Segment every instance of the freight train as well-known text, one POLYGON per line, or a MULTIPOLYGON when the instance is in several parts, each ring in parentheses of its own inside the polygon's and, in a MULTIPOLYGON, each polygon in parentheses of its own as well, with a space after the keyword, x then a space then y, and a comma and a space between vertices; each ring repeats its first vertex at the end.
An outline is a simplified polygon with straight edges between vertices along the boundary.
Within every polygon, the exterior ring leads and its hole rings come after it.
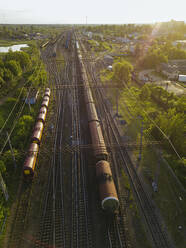
POLYGON ((31 139, 31 143, 25 160, 23 167, 23 175, 25 180, 31 180, 34 176, 35 167, 36 163, 37 156, 39 151, 39 147, 40 145, 46 117, 49 103, 50 97, 50 90, 48 87, 45 91, 43 99, 40 110, 38 116, 36 120, 36 123, 34 127, 31 139))
POLYGON ((65 48, 68 49, 69 47, 69 46, 71 35, 70 31, 69 33, 68 31, 66 40, 65 44, 65 48))
POLYGON ((90 86, 89 85, 88 78, 86 74, 85 67, 82 60, 82 57, 78 42, 76 42, 76 48, 81 70, 84 87, 84 96, 86 107, 88 119, 88 123, 92 142, 93 153, 96 161, 96 167, 95 165, 96 172, 96 176, 98 184, 100 197, 101 201, 101 205, 104 210, 110 213, 115 213, 119 206, 119 202, 114 182, 112 176, 110 165, 108 161, 108 154, 106 146, 104 140, 99 119, 97 113, 90 86))
POLYGON ((45 42, 39 46, 41 47, 39 48, 43 48, 46 47, 49 43, 49 41, 45 42))

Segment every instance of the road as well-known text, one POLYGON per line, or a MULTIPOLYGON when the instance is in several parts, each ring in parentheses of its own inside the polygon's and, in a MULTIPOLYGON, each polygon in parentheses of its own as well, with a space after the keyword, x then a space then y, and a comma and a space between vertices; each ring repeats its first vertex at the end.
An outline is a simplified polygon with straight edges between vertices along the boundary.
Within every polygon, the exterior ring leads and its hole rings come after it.
POLYGON ((152 73, 156 71, 153 69, 150 69, 146 70, 140 71, 138 76, 141 81, 144 81, 149 84, 155 84, 162 87, 169 92, 179 96, 180 95, 185 95, 186 93, 186 89, 178 83, 173 81, 168 80, 164 80, 161 76, 155 75, 152 73))

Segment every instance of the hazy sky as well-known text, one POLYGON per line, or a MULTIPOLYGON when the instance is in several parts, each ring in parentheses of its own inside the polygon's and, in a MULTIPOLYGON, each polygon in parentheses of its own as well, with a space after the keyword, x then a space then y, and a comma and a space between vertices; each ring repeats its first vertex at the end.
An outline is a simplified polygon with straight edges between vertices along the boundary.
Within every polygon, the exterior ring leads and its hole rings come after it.
POLYGON ((160 21, 168 21, 172 19, 186 21, 186 0, 112 0, 114 1, 105 0, 51 0, 1 0, 0 7, 0 23, 63 23, 85 23, 87 18, 87 23, 150 23, 160 21))

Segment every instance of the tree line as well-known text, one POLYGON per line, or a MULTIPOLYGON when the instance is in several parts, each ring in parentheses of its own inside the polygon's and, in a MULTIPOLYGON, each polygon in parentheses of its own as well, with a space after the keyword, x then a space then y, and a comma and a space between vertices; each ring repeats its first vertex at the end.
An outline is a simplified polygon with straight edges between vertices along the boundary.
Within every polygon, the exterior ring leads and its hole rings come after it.
MULTIPOLYGON (((127 118, 128 126, 133 122, 137 122, 139 115, 143 119, 144 127, 144 134, 146 139, 155 140, 160 142, 162 147, 166 154, 166 156, 176 174, 185 187, 186 185, 186 161, 185 157, 186 144, 184 137, 186 131, 185 126, 186 118, 185 114, 186 104, 185 96, 177 96, 165 90, 161 87, 153 84, 147 84, 142 87, 134 86, 131 79, 131 74, 133 70, 133 66, 128 62, 124 60, 121 60, 114 63, 112 72, 107 71, 103 71, 102 76, 102 80, 118 87, 118 90, 113 87, 112 94, 114 100, 116 96, 119 98, 119 104, 120 114, 122 114, 122 109, 127 109, 131 118, 127 118), (172 142, 176 150, 182 159, 179 159, 170 145, 169 140, 172 142), (162 133, 163 131, 166 136, 166 138, 162 133), (128 107, 126 106, 126 102, 128 103, 128 107), (159 132, 161 128, 162 132, 159 132)), ((123 116, 124 120, 127 116, 123 116)))

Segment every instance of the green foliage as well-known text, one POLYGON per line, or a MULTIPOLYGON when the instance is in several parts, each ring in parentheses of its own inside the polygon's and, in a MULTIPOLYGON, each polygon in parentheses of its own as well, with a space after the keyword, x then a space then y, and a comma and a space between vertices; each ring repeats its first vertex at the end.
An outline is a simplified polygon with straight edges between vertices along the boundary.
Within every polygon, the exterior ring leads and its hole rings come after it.
POLYGON ((13 75, 11 71, 9 69, 5 68, 4 69, 4 80, 7 81, 11 81, 13 79, 13 75))
POLYGON ((185 127, 186 119, 185 113, 186 101, 185 96, 178 97, 173 94, 168 92, 161 87, 154 85, 146 84, 141 88, 131 87, 123 89, 121 94, 119 106, 120 111, 123 115, 123 117, 127 122, 127 136, 129 135, 134 141, 138 140, 138 135, 140 131, 140 125, 137 120, 139 115, 143 117, 144 139, 151 140, 155 140, 160 141, 163 149, 170 154, 174 159, 175 163, 172 162, 171 165, 174 171, 179 178, 183 182, 184 181, 186 172, 185 169, 185 162, 179 160, 174 151, 172 147, 168 141, 159 130, 155 124, 155 122, 158 126, 166 135, 172 143, 179 154, 182 158, 185 154, 186 144, 184 137, 186 132, 186 125, 185 127), (152 123, 149 117, 154 121, 152 123))
POLYGON ((20 65, 22 69, 23 70, 27 69, 31 64, 30 58, 28 54, 27 53, 22 51, 18 51, 14 52, 11 51, 9 52, 5 55, 5 59, 6 61, 15 60, 18 62, 19 62, 20 65))
POLYGON ((148 51, 148 52, 143 59, 143 62, 142 63, 145 68, 153 68, 157 67, 160 63, 167 63, 168 61, 168 60, 167 56, 160 52, 162 51, 158 50, 153 50, 151 51, 152 50, 148 51))
MULTIPOLYGON (((175 47, 172 45, 170 41, 168 41, 164 43, 166 44, 159 44, 156 42, 150 46, 147 52, 140 60, 140 65, 146 68, 155 68, 161 63, 166 63, 171 59, 186 59, 186 51, 181 49, 179 46, 175 47)), ((137 47, 136 45, 136 57, 138 53, 138 55, 142 52, 142 48, 138 45, 137 47)))
POLYGON ((113 69, 112 81, 117 84, 121 86, 123 86, 123 82, 128 83, 130 83, 131 79, 131 73, 133 70, 133 66, 128 62, 124 60, 123 61, 115 63, 114 62, 113 69))
POLYGON ((92 50, 96 52, 107 51, 111 50, 112 49, 112 45, 109 45, 109 43, 105 42, 99 40, 99 41, 92 40, 88 40, 88 42, 92 50))
POLYGON ((30 134, 31 127, 33 126, 34 121, 33 117, 32 117, 28 115, 23 115, 19 120, 18 124, 17 125, 14 134, 15 132, 15 134, 12 140, 13 145, 22 149, 24 148, 28 141, 27 139, 29 138, 30 134))
POLYGON ((149 98, 151 95, 151 93, 149 87, 146 85, 142 87, 140 94, 140 98, 142 101, 149 100, 149 98))
POLYGON ((15 103, 16 101, 16 99, 12 97, 9 97, 6 102, 6 106, 7 113, 8 115, 8 111, 9 113, 15 103))
POLYGON ((6 172, 6 168, 4 163, 1 159, 0 162, 0 173, 2 174, 6 172))
POLYGON ((5 83, 4 79, 0 76, 0 89, 5 83))
MULTIPOLYGON (((151 34, 153 27, 152 25, 148 24, 141 25, 129 24, 126 24, 122 25, 88 25, 80 27, 82 28, 82 29, 87 31, 88 32, 100 33, 104 35, 110 35, 114 36, 125 37, 125 36, 135 32, 138 32, 146 35, 151 34)), ((131 35, 130 38, 132 38, 131 35)))
MULTIPOLYGON (((13 159, 12 155, 11 150, 7 150, 3 155, 2 159, 4 164, 5 164, 7 171, 12 172, 13 166, 14 166, 13 159)), ((13 151, 15 158, 16 162, 18 163, 21 157, 19 151, 17 149, 13 149, 13 151)))
POLYGON ((22 72, 19 62, 17 62, 14 60, 10 60, 5 63, 5 67, 11 71, 14 76, 20 76, 22 72))
MULTIPOLYGON (((186 131, 185 124, 186 119, 183 113, 176 113, 176 109, 169 109, 168 113, 167 114, 163 113, 159 115, 156 119, 156 123, 158 123, 159 127, 162 129, 172 142, 180 155, 184 156, 186 145, 186 144, 183 139, 184 135, 186 131)), ((161 140, 163 140, 164 139, 162 135, 159 131, 155 126, 153 126, 151 131, 152 135, 156 137, 156 139, 161 140)), ((168 150, 171 152, 172 148, 171 149, 170 145, 167 140, 164 140, 165 144, 168 150)))

